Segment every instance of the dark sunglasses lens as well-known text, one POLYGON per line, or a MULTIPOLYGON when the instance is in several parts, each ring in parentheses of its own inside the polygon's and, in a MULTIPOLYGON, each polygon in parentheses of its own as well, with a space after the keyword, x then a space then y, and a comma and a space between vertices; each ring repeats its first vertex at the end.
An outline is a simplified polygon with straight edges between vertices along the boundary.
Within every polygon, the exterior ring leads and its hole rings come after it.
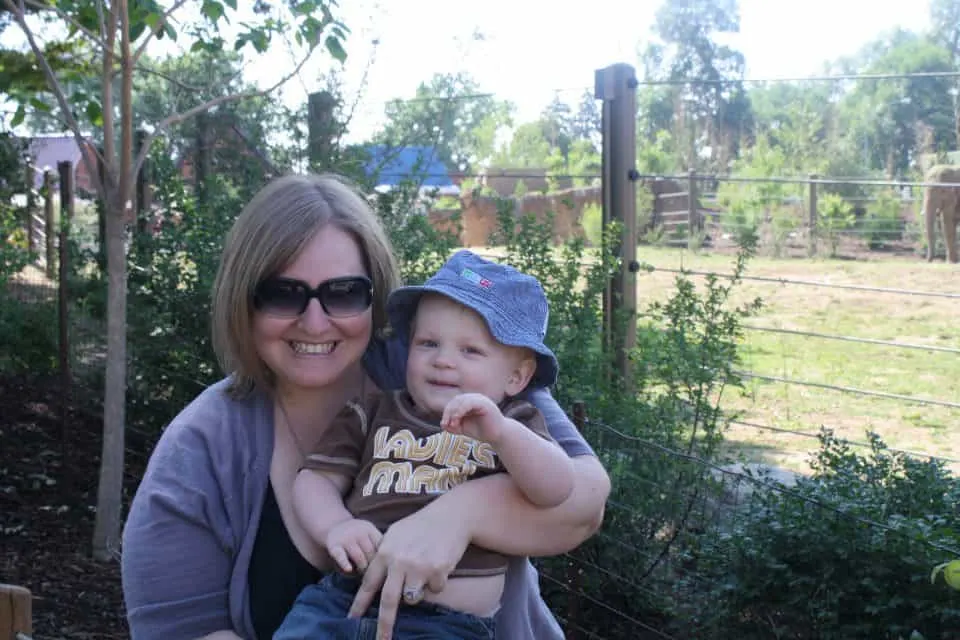
POLYGON ((344 317, 358 314, 366 310, 370 305, 372 301, 370 282, 364 278, 345 278, 326 282, 323 286, 321 295, 324 308, 329 315, 344 317))
POLYGON ((303 286, 293 282, 278 280, 266 280, 257 287, 255 298, 255 304, 257 309, 270 314, 285 316, 295 316, 302 312, 305 306, 307 292, 303 286))

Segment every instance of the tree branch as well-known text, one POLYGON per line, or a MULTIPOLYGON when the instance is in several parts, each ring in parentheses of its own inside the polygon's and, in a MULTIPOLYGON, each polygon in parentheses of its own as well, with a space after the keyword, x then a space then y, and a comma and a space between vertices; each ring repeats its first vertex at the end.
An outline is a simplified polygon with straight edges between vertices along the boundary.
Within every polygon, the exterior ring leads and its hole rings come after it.
POLYGON ((185 4, 188 0, 177 0, 161 17, 157 23, 148 33, 133 55, 132 64, 136 66, 151 40, 164 28, 168 20, 173 13, 185 4))
POLYGON ((318 47, 315 43, 307 52, 303 58, 296 66, 294 70, 266 89, 231 94, 214 98, 180 113, 171 115, 159 123, 153 132, 146 135, 143 145, 134 164, 133 175, 138 174, 147 158, 152 141, 167 129, 196 115, 224 103, 263 96, 271 93, 297 75, 309 60, 318 47))
POLYGON ((235 123, 231 123, 231 128, 244 143, 249 150, 253 152, 267 170, 275 176, 280 174, 279 170, 262 151, 250 139, 235 123))
POLYGON ((190 93, 202 93, 205 88, 189 85, 179 80, 164 72, 141 65, 137 64, 134 68, 138 71, 149 75, 153 75, 161 78, 183 90, 190 93))
POLYGON ((43 72, 48 81, 68 126, 72 133, 81 153, 81 158, 97 190, 99 196, 106 202, 106 191, 105 186, 94 163, 86 152, 86 147, 90 147, 98 160, 104 163, 104 159, 94 145, 88 145, 80 130, 79 124, 74 117, 63 90, 44 53, 39 46, 32 31, 25 21, 25 9, 24 0, 20 0, 20 5, 14 4, 13 0, 2 0, 13 16, 14 20, 21 29, 43 72))
MULTIPOLYGON (((103 15, 102 22, 103 35, 108 45, 103 54, 101 77, 101 95, 104 166, 105 190, 109 196, 117 184, 118 174, 116 165, 115 114, 114 104, 113 79, 115 59, 114 48, 116 41, 118 22, 118 9, 115 3, 111 3, 107 14, 103 15)), ((103 201, 108 208, 114 205, 108 198, 103 201)), ((102 6, 104 0, 96 0, 98 8, 102 6)), ((120 194, 120 201, 127 196, 120 194)), ((101 14, 103 9, 98 9, 101 14)))
POLYGON ((106 44, 101 37, 91 31, 82 25, 69 15, 54 4, 49 4, 33 0, 22 0, 21 4, 25 7, 28 7, 39 10, 51 10, 55 12, 58 17, 82 33, 102 49, 106 49, 106 44))

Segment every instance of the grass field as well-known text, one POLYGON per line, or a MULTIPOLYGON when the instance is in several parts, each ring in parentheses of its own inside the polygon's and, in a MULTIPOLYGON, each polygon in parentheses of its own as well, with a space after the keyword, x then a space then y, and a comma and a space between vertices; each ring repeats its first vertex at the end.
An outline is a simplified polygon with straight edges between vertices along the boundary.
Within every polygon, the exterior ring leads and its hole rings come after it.
MULTIPOLYGON (((960 409, 758 379, 746 379, 746 393, 728 392, 722 404, 728 409, 743 411, 740 421, 815 434, 824 425, 848 440, 865 442, 867 429, 879 433, 890 447, 955 459, 949 464, 954 473, 960 473, 960 409)), ((766 303, 759 315, 747 321, 752 326, 960 349, 960 299, 749 280, 740 285, 735 300, 758 296, 766 303)), ((762 375, 914 397, 960 403, 960 354, 844 341, 748 329, 743 350, 743 370, 762 375)), ((757 258, 748 263, 747 276, 943 293, 960 294, 960 266, 923 262, 913 257, 877 259, 872 261, 785 259, 757 258)), ((734 424, 727 433, 727 441, 747 459, 802 471, 817 442, 813 438, 734 424)), ((638 259, 662 269, 685 269, 730 273, 732 256, 644 246, 638 248, 638 259)), ((657 271, 638 275, 638 304, 664 298, 671 292, 676 273, 657 271)))

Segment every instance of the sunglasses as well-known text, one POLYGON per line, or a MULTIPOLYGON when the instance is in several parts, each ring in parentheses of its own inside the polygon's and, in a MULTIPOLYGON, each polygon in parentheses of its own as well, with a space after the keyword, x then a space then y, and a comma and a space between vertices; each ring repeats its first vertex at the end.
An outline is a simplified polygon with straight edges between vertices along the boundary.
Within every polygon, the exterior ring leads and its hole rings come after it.
POLYGON ((369 308, 373 299, 373 289, 371 280, 364 276, 348 276, 328 280, 313 288, 303 281, 288 278, 274 277, 266 279, 259 283, 254 291, 253 304, 257 310, 270 315, 285 317, 295 317, 305 312, 311 299, 316 298, 327 315, 336 318, 343 318, 358 315, 369 308))

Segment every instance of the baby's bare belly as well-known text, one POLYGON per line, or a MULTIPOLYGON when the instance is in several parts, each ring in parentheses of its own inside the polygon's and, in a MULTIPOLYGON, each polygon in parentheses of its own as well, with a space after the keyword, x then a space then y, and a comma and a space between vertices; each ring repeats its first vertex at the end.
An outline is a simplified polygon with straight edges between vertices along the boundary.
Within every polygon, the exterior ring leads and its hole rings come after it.
POLYGON ((434 594, 427 590, 425 596, 425 600, 434 603, 456 610, 483 617, 488 616, 495 612, 499 607, 505 581, 504 573, 499 575, 478 577, 457 577, 449 579, 445 588, 440 594, 434 594))

